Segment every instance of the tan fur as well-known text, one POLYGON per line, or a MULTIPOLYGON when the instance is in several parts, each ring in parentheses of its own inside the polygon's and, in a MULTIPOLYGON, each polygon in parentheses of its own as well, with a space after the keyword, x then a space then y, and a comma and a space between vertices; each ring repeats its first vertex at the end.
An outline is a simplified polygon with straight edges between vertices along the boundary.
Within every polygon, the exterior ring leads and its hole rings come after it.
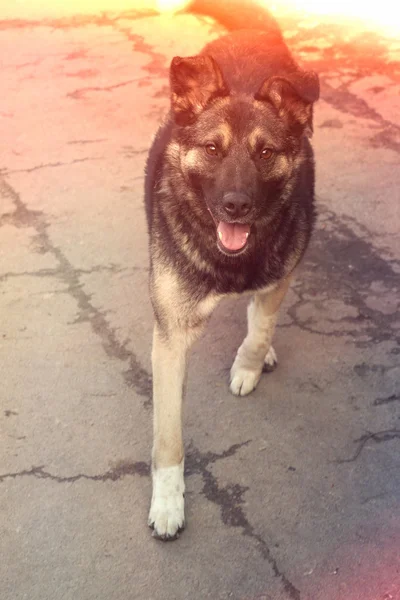
POLYGON ((203 153, 199 148, 194 148, 185 153, 182 159, 182 169, 185 171, 197 171, 199 168, 203 158, 203 153))
POLYGON ((180 248, 187 258, 200 270, 205 273, 212 272, 212 270, 208 262, 203 259, 199 250, 195 247, 186 233, 182 232, 176 234, 179 235, 180 241, 180 248))
POLYGON ((179 278, 173 270, 157 265, 155 279, 152 288, 154 304, 162 315, 160 322, 155 325, 153 339, 152 363, 153 367, 154 434, 153 459, 153 468, 163 468, 179 464, 183 458, 182 431, 182 405, 183 385, 185 376, 187 351, 202 332, 205 322, 220 299, 219 295, 211 294, 199 302, 188 296, 179 278))
POLYGON ((157 325, 154 330, 152 355, 153 375, 154 421, 153 469, 161 468, 180 464, 183 457, 182 430, 181 418, 182 390, 186 360, 186 343, 185 336, 181 334, 167 340, 161 335, 157 325))
POLYGON ((227 150, 232 140, 232 130, 229 124, 226 121, 221 123, 221 124, 218 128, 215 133, 211 131, 210 136, 212 142, 214 136, 222 140, 222 146, 223 150, 227 150))
POLYGON ((292 170, 288 159, 285 154, 281 154, 277 156, 274 164, 273 171, 274 176, 279 177, 288 177, 292 170))
POLYGON ((304 237, 299 232, 298 237, 299 239, 298 246, 293 250, 285 264, 285 268, 287 273, 292 273, 300 261, 302 257, 304 252, 304 248, 306 243, 304 237))
POLYGON ((190 330, 202 326, 204 322, 222 297, 214 293, 208 295, 200 301, 198 301, 188 294, 183 283, 179 278, 173 268, 169 268, 164 264, 156 264, 154 268, 154 282, 152 286, 152 299, 154 304, 161 309, 166 318, 167 332, 168 336, 178 328, 187 331, 187 334, 190 338, 190 330))
POLYGON ((248 140, 249 146, 252 152, 254 152, 258 143, 260 139, 263 139, 264 135, 262 128, 258 126, 256 126, 250 133, 248 137, 248 140))
POLYGON ((167 154, 169 160, 174 164, 179 164, 180 155, 181 151, 179 143, 172 141, 174 142, 170 142, 166 150, 166 154, 167 154))
POLYGON ((269 351, 277 320, 279 307, 289 287, 290 277, 288 277, 272 288, 256 293, 248 308, 248 333, 238 351, 231 370, 231 391, 236 395, 245 395, 249 393, 256 387, 262 372, 265 358, 269 351))

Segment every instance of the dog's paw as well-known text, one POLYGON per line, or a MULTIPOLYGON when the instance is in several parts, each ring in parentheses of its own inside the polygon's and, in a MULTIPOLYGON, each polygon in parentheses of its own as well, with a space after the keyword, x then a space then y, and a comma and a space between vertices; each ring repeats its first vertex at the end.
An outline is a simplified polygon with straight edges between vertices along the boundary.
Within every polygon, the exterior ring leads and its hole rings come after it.
POLYGON ((233 394, 239 396, 244 396, 252 392, 256 387, 260 379, 262 372, 270 372, 274 370, 277 364, 277 357, 273 347, 271 346, 264 359, 264 361, 260 368, 241 367, 239 358, 237 357, 231 369, 230 380, 230 389, 233 394))
POLYGON ((149 513, 148 524, 153 530, 153 536, 163 541, 171 541, 177 539, 185 524, 184 513, 184 492, 183 469, 183 461, 181 465, 157 469, 153 473, 153 493, 150 511, 149 513))
POLYGON ((259 381, 261 375, 262 369, 255 370, 247 368, 235 367, 235 363, 232 367, 231 372, 230 389, 233 394, 237 396, 244 396, 248 394, 253 391, 256 387, 259 381))
POLYGON ((162 498, 155 498, 152 503, 149 515, 148 524, 153 530, 153 537, 165 541, 172 541, 178 538, 180 533, 183 529, 185 524, 184 519, 184 499, 182 494, 177 494, 162 498))
POLYGON ((274 349, 271 345, 264 359, 263 372, 272 372, 276 367, 278 362, 276 353, 274 349))

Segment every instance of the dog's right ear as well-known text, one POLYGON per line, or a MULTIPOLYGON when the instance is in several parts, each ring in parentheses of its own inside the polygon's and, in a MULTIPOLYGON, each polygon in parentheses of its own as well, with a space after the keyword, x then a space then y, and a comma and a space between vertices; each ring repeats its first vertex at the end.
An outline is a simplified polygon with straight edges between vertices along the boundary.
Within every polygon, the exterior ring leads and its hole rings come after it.
POLYGON ((227 96, 229 92, 219 67, 215 60, 210 56, 204 55, 184 58, 176 57, 172 60, 170 71, 171 101, 172 110, 174 114, 176 123, 180 125, 187 125, 193 122, 198 115, 207 105, 211 100, 219 96, 227 96))

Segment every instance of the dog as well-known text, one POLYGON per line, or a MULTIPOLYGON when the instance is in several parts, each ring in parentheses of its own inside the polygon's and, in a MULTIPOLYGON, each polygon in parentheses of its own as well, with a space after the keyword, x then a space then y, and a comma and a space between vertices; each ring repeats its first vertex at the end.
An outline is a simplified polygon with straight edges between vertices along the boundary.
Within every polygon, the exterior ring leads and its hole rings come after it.
POLYGON ((316 73, 302 70, 292 58, 276 22, 267 11, 253 2, 244 1, 194 0, 186 11, 213 16, 231 32, 210 43, 196 56, 173 58, 170 68, 171 107, 165 122, 156 135, 147 159, 145 185, 145 204, 149 235, 150 269, 149 290, 155 318, 152 353, 154 428, 154 441, 152 455, 152 498, 148 522, 155 537, 165 541, 175 539, 184 527, 184 451, 182 437, 182 401, 188 348, 200 335, 209 316, 221 298, 246 293, 254 294, 248 308, 248 332, 236 355, 230 373, 230 391, 241 397, 255 390, 263 370, 273 368, 278 360, 271 344, 280 305, 289 286, 292 274, 307 248, 315 220, 314 193, 314 159, 310 139, 313 128, 313 105, 319 96, 319 81, 316 73))

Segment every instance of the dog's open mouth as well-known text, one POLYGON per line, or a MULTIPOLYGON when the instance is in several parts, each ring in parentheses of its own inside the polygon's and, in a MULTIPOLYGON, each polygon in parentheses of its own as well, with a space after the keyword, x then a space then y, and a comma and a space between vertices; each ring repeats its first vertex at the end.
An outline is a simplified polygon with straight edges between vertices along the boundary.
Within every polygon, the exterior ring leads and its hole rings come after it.
POLYGON ((250 232, 250 224, 230 223, 220 221, 217 226, 218 242, 222 251, 234 254, 243 250, 247 243, 250 232))
POLYGON ((247 245, 250 232, 250 224, 245 224, 234 222, 230 223, 223 221, 217 221, 209 207, 207 207, 217 229, 217 243, 220 250, 224 253, 230 255, 234 255, 241 254, 245 249, 247 245))

